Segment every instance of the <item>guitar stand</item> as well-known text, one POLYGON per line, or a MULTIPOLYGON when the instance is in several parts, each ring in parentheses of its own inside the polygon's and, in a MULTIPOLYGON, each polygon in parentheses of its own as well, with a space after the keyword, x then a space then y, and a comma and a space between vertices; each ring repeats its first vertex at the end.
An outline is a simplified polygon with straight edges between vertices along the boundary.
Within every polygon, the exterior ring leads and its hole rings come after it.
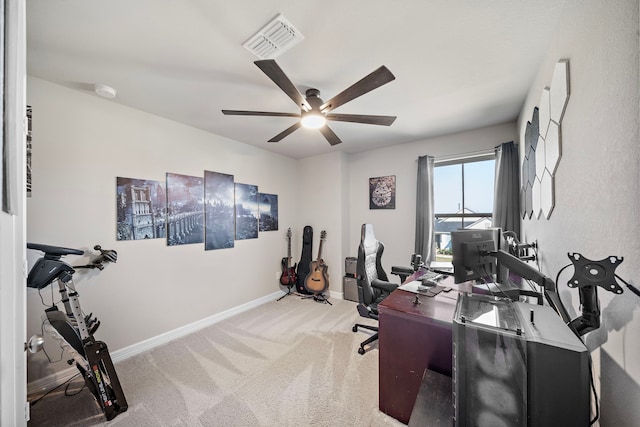
POLYGON ((303 297, 301 298, 304 299, 308 299, 313 298, 314 301, 321 303, 332 305, 332 303, 326 298, 324 294, 320 293, 321 294, 315 294, 303 297))
POLYGON ((293 286, 289 286, 288 288, 287 286, 287 292, 276 300, 276 302, 280 301, 281 300, 287 296, 289 295, 293 295, 292 292, 292 290, 293 286))

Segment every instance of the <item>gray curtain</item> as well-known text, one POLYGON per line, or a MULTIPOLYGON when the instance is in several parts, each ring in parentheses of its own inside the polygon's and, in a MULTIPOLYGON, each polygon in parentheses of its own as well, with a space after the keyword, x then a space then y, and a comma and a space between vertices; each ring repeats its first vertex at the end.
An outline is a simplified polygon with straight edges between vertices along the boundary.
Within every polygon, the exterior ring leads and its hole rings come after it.
POLYGON ((519 155, 517 145, 512 142, 508 142, 502 144, 496 148, 496 164, 495 187, 493 217, 493 223, 494 227, 500 227, 503 231, 513 231, 520 238, 520 188, 519 155))
POLYGON ((418 158, 417 185, 416 210, 415 252, 421 255, 424 262, 427 266, 435 259, 435 252, 434 248, 435 244, 434 225, 435 216, 434 207, 434 189, 433 185, 434 175, 434 158, 431 156, 422 156, 418 158))

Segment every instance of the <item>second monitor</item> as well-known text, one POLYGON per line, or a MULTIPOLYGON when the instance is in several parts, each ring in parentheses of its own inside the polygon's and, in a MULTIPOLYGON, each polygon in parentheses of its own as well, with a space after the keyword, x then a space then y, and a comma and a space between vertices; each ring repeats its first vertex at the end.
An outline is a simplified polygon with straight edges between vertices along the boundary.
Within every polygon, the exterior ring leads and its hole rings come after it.
MULTIPOLYGON (((489 228, 485 229, 463 229, 452 231, 451 236, 452 262, 454 269, 454 279, 456 283, 460 283, 471 280, 480 279, 492 276, 498 273, 495 257, 487 255, 488 252, 494 252, 500 249, 501 232, 501 228, 489 228)), ((492 277, 489 281, 493 281, 492 277)))

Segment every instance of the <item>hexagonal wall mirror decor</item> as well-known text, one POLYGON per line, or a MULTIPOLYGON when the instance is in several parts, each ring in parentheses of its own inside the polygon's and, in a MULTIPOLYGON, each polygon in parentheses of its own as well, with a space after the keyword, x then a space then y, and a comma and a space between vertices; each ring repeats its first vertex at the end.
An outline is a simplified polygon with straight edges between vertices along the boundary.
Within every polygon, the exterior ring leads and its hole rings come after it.
POLYGON ((536 179, 540 180, 545 169, 545 141, 540 135, 539 137, 535 153, 536 153, 536 159, 535 163, 536 169, 536 179))
POLYGON ((540 219, 541 209, 541 185, 540 181, 536 178, 532 187, 532 210, 533 218, 540 219))
POLYGON ((554 182, 556 173, 562 153, 561 123, 567 107, 570 92, 569 75, 569 60, 563 59, 555 64, 550 87, 546 87, 542 90, 539 106, 534 108, 531 121, 521 128, 521 142, 524 146, 524 157, 521 170, 522 174, 522 190, 520 195, 523 215, 523 219, 532 217, 549 218, 555 206, 554 182))
POLYGON ((547 138, 545 142, 545 166, 551 175, 554 176, 558 166, 561 155, 561 137, 560 126, 552 120, 550 123, 547 133, 547 138))
POLYGON ((538 108, 536 107, 532 116, 532 120, 527 122, 525 140, 525 153, 528 153, 531 147, 535 150, 537 144, 537 140, 539 135, 538 112, 538 108))
POLYGON ((532 146, 529 151, 528 160, 528 181, 530 185, 532 185, 534 181, 536 173, 536 153, 532 146))
POLYGON ((531 131, 531 122, 528 121, 525 126, 524 137, 523 142, 524 140, 524 150, 525 156, 529 156, 528 155, 531 145, 531 137, 530 139, 531 131))
MULTIPOLYGON (((536 144, 537 139, 540 133, 539 130, 539 109, 538 107, 534 107, 531 122, 531 132, 532 144, 536 144)), ((535 150, 535 145, 534 148, 535 150)))
POLYGON ((532 200, 533 202, 532 195, 532 189, 531 184, 527 183, 527 185, 525 189, 525 218, 531 218, 533 211, 532 200))
POLYGON ((554 178, 550 174, 546 170, 540 182, 540 200, 541 212, 544 218, 549 219, 554 208, 555 203, 554 194, 554 178))
POLYGON ((544 139, 546 136, 546 131, 547 133, 550 117, 550 89, 547 87, 543 89, 540 101, 539 112, 539 133, 544 139))
POLYGON ((550 91, 550 119, 560 124, 569 98, 569 60, 562 60, 555 64, 550 91))
POLYGON ((522 183, 521 187, 523 190, 528 182, 529 173, 528 172, 529 161, 528 163, 528 157, 525 157, 522 164, 522 170, 521 183, 522 183))

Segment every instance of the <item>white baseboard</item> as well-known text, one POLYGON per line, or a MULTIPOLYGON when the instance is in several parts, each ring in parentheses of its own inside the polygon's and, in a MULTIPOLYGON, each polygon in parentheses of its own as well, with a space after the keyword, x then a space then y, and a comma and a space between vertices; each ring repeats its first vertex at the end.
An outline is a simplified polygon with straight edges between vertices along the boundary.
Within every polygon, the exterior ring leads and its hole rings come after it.
MULTIPOLYGON (((149 350, 166 343, 212 325, 235 315, 243 312, 271 301, 280 296, 282 292, 276 292, 265 296, 230 309, 165 333, 145 340, 127 347, 117 350, 111 353, 112 362, 116 363, 149 350)), ((76 368, 69 368, 62 371, 59 371, 37 380, 32 381, 27 384, 27 391, 28 395, 32 395, 39 394, 63 383, 79 373, 76 368)))
POLYGON ((329 294, 330 298, 343 300, 344 298, 344 294, 343 292, 329 291, 329 294))
POLYGON ((73 377, 80 374, 79 370, 71 367, 62 371, 58 371, 37 380, 32 381, 27 384, 27 394, 30 399, 32 397, 37 398, 49 390, 64 383, 73 377))

